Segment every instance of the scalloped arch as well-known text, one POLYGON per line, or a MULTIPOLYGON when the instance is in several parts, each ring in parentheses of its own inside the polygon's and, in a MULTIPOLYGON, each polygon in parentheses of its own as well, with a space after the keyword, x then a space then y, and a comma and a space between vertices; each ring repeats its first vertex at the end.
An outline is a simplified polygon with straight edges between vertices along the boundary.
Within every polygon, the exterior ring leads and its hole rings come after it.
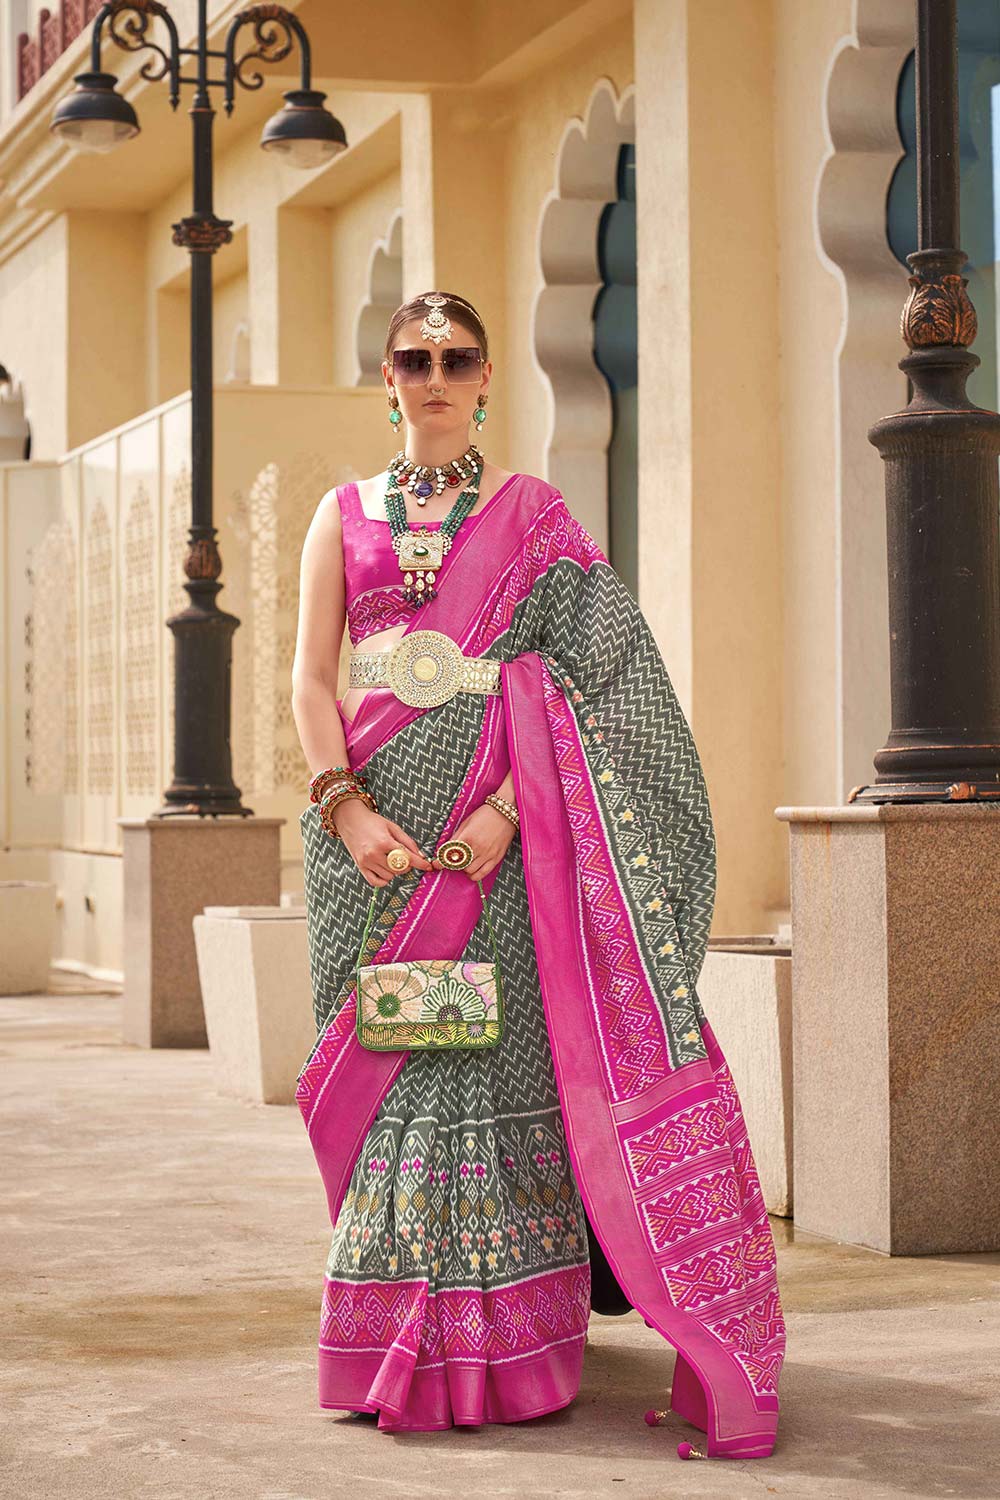
POLYGON ((897 84, 902 66, 914 43, 914 10, 911 0, 855 0, 853 34, 843 37, 830 60, 823 103, 829 150, 818 175, 814 226, 821 259, 840 282, 842 302, 841 334, 832 353, 834 361, 832 431, 835 459, 831 560, 836 574, 837 776, 841 794, 871 779, 872 754, 884 740, 890 714, 884 466, 866 434, 877 417, 906 405, 906 380, 897 363, 907 351, 900 336, 900 315, 908 290, 906 275, 890 249, 885 228, 888 186, 903 152, 896 121, 897 84))
POLYGON ((367 295, 357 314, 354 343, 356 358, 354 384, 360 386, 380 385, 382 381, 381 370, 387 323, 403 300, 402 285, 403 211, 398 208, 384 237, 375 243, 370 253, 366 277, 367 295))
POLYGON ((582 117, 574 117, 566 124, 558 147, 553 187, 543 203, 538 229, 538 259, 543 283, 535 299, 532 318, 532 345, 538 366, 548 382, 552 397, 550 425, 545 447, 545 472, 548 480, 573 498, 573 511, 606 552, 609 536, 606 452, 612 435, 612 404, 607 385, 593 358, 593 308, 603 283, 597 258, 599 220, 607 204, 617 198, 616 168, 621 144, 635 141, 635 94, 631 84, 619 95, 610 78, 596 81, 582 117))

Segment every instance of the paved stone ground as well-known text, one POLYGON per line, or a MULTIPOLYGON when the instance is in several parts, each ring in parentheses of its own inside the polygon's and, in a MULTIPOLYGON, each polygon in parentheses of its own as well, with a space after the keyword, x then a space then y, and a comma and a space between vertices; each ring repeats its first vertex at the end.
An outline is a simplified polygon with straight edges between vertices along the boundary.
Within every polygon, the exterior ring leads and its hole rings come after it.
POLYGON ((667 1397, 674 1355, 639 1316, 593 1318, 581 1394, 566 1410, 522 1424, 392 1436, 315 1405, 315 1341, 329 1228, 320 1181, 297 1108, 244 1105, 215 1094, 208 1052, 141 1050, 120 1043, 120 996, 53 977, 54 994, 0 999, 0 1147, 4 1164, 0 1241, 5 1343, 0 1451, 0 1495, 45 1500, 55 1496, 281 1500, 442 1496, 790 1497, 1000 1497, 1000 1255, 891 1258, 825 1241, 773 1219, 789 1338, 778 1445, 769 1460, 681 1462, 675 1444, 698 1433, 674 1415, 659 1429, 646 1429, 642 1412, 667 1397))

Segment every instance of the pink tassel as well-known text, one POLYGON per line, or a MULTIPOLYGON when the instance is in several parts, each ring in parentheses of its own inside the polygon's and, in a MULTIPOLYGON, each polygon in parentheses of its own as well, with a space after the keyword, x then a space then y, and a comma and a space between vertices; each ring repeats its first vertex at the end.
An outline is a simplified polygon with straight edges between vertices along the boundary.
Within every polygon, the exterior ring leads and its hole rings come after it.
MULTIPOLYGON (((708 1456, 686 1441, 681 1441, 677 1447, 678 1456, 683 1459, 700 1459, 708 1456)), ((669 1411, 663 1410, 650 1409, 645 1414, 645 1422, 650 1426, 656 1426, 669 1415, 669 1411)))

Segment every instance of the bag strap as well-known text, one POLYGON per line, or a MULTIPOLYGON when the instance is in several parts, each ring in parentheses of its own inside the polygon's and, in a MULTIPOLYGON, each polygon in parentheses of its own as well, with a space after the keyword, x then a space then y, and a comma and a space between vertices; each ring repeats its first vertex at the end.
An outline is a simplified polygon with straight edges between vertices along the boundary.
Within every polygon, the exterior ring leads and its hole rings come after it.
MULTIPOLYGON (((361 942, 356 969, 356 989, 360 983, 360 970, 374 919, 377 896, 380 888, 376 887, 373 891, 369 906, 367 919, 361 942)), ((499 976, 500 963, 495 934, 487 902, 487 897, 483 890, 481 879, 476 881, 482 900, 483 911, 485 915, 495 962, 499 976)))

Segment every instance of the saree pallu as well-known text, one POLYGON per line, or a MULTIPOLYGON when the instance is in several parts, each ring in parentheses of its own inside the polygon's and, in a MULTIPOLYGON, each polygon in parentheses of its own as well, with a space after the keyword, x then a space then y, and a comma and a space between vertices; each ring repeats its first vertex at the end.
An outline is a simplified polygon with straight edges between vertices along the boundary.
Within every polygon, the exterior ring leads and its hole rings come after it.
MULTIPOLYGON (((467 653, 501 660, 501 695, 457 694, 435 709, 412 708, 387 692, 368 691, 346 732, 350 764, 365 771, 379 808, 430 853, 512 771, 521 826, 499 866, 484 879, 500 950, 508 1018, 500 1047, 480 1052, 368 1053, 355 1039, 354 964, 371 888, 310 805, 301 816, 311 971, 318 1035, 296 1093, 326 1192, 333 1231, 320 1316, 319 1397, 321 1406, 379 1410, 379 1428, 397 1431, 522 1419, 567 1405, 578 1392, 590 1302, 589 1224, 626 1299, 676 1350, 670 1407, 707 1434, 709 1456, 764 1457, 774 1449, 785 1338, 772 1235, 734 1082, 696 994, 716 893, 715 843, 705 782, 693 738, 646 620, 603 553, 550 484, 517 474, 489 500, 473 530, 456 534, 446 585, 406 628, 443 631, 467 653)), ((462 871, 411 872, 389 884, 363 962, 490 956, 478 889, 462 871)))

